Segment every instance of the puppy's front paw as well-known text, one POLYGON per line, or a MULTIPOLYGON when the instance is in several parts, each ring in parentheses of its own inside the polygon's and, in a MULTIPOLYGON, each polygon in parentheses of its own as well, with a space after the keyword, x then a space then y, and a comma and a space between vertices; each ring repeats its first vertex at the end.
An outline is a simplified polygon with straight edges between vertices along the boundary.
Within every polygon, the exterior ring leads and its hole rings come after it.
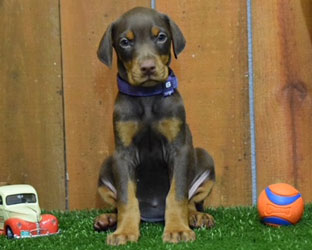
POLYGON ((113 233, 107 236, 107 244, 110 245, 118 246, 119 245, 123 245, 129 242, 137 242, 139 238, 139 233, 113 233))
POLYGON ((164 242, 173 243, 185 242, 194 241, 196 238, 195 232, 189 229, 180 230, 165 230, 165 231, 163 235, 163 240, 164 242))
POLYGON ((189 216, 189 224, 191 228, 209 228, 213 227, 215 223, 214 219, 210 214, 206 213, 196 212, 191 212, 189 216))

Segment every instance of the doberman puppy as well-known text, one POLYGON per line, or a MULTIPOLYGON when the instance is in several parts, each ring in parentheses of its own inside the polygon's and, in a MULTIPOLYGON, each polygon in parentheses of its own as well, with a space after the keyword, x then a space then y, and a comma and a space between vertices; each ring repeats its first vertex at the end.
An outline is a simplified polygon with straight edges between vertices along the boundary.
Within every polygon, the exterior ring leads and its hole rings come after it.
POLYGON ((169 66, 171 58, 171 44, 175 57, 185 48, 185 40, 180 29, 168 16, 148 8, 138 7, 127 12, 109 26, 103 36, 98 49, 98 58, 109 67, 112 63, 112 52, 114 47, 118 58, 118 82, 119 92, 116 99, 113 116, 114 131, 116 150, 102 165, 99 178, 99 192, 104 201, 116 209, 116 213, 103 214, 97 217, 94 224, 94 228, 100 231, 118 227, 115 231, 107 237, 107 243, 111 245, 118 245, 137 241, 140 235, 139 226, 141 219, 145 221, 165 221, 163 241, 175 243, 182 241, 195 241, 195 234, 190 227, 212 227, 215 221, 211 215, 198 211, 199 206, 209 193, 215 180, 214 165, 213 160, 205 150, 193 147, 191 133, 186 122, 185 111, 182 99, 177 89, 177 80, 169 66))

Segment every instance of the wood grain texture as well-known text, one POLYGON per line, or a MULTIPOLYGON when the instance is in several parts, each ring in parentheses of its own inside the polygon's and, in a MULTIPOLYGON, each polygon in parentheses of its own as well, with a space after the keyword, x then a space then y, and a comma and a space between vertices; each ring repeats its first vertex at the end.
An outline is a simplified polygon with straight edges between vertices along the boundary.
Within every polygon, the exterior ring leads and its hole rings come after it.
POLYGON ((258 179, 258 187, 259 191, 270 184, 278 182, 285 182, 293 185, 301 191, 306 202, 312 201, 312 184, 311 180, 312 176, 311 164, 312 160, 312 136, 311 132, 312 122, 311 100, 312 82, 312 46, 311 42, 312 26, 312 1, 308 0, 296 1, 287 0, 267 1, 256 0, 253 4, 254 56, 255 82, 256 128, 258 179))
POLYGON ((47 209, 65 209, 64 150, 63 123, 62 94, 61 60, 59 14, 58 1, 52 0, 43 1, 39 0, 26 1, 20 0, 2 0, 0 4, 0 21, 1 25, 0 34, 0 122, 0 181, 13 184, 18 183, 25 183, 33 185, 38 191, 41 207, 47 209))
POLYGON ((92 0, 88 1, 79 0, 75 1, 61 1, 62 36, 65 101, 66 133, 67 156, 69 179, 69 204, 71 209, 93 208, 102 205, 97 190, 97 183, 99 171, 102 162, 114 149, 112 121, 113 104, 117 93, 116 74, 116 57, 113 62, 113 68, 109 69, 98 60, 96 53, 101 37, 109 24, 130 8, 137 6, 150 6, 150 0, 123 1, 105 0, 92 0))
POLYGON ((217 182, 206 205, 213 206, 246 205, 251 203, 250 149, 249 128, 247 61, 246 1, 242 0, 236 1, 215 1, 157 0, 157 10, 168 14, 178 24, 185 36, 187 42, 186 49, 182 52, 177 61, 173 60, 172 67, 179 79, 181 93, 185 103, 188 121, 193 135, 194 145, 202 147, 209 151, 215 160, 217 182))

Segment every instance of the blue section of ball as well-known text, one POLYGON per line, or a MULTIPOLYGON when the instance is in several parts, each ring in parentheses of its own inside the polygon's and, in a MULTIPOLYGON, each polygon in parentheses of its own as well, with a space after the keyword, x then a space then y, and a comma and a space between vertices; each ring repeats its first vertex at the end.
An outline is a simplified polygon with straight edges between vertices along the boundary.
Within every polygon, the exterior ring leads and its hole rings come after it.
POLYGON ((284 226, 293 225, 290 222, 284 219, 283 219, 276 217, 266 217, 265 219, 264 217, 262 221, 267 224, 271 224, 284 226))
POLYGON ((297 195, 290 197, 280 196, 275 194, 271 191, 269 187, 268 186, 265 190, 267 196, 272 203, 279 205, 288 205, 294 202, 301 197, 301 194, 299 192, 297 195))

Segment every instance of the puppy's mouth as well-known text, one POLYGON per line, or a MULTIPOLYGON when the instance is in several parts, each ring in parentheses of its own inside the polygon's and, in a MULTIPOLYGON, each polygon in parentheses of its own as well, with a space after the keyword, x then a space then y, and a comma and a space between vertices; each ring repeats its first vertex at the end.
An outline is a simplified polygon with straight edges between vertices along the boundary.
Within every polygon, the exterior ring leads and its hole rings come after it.
POLYGON ((147 75, 149 76, 142 77, 142 81, 143 80, 140 84, 139 82, 139 86, 146 87, 151 87, 161 83, 165 82, 168 77, 167 77, 164 79, 160 79, 156 77, 153 75, 147 75), (144 80, 145 79, 147 80, 144 80))

